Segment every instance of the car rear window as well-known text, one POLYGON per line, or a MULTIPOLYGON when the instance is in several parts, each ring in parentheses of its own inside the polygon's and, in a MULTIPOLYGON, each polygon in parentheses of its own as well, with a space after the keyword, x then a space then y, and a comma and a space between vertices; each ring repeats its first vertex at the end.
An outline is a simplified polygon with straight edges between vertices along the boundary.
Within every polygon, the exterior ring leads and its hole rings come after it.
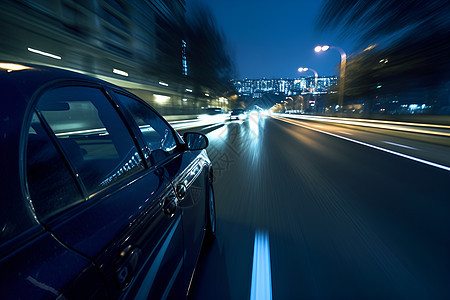
POLYGON ((34 113, 28 135, 27 152, 26 156, 27 168, 27 181, 28 189, 35 211, 40 218, 45 218, 57 213, 74 204, 84 199, 64 159, 59 152, 42 126, 40 120, 34 113))
POLYGON ((88 194, 92 194, 126 178, 144 168, 136 146, 127 128, 114 108, 100 88, 72 86, 57 88, 43 95, 39 101, 37 107, 53 132, 67 157, 79 176, 88 194))

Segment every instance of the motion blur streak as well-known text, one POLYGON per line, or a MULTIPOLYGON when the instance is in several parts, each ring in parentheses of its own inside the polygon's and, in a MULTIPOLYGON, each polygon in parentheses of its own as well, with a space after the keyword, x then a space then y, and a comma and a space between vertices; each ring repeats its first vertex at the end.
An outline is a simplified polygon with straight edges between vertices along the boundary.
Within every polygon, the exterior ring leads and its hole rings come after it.
POLYGON ((360 126, 377 128, 417 133, 430 134, 450 137, 450 132, 436 131, 439 130, 446 130, 450 129, 450 126, 430 124, 425 124, 402 122, 395 122, 375 120, 359 119, 338 118, 328 117, 305 116, 291 115, 283 115, 283 117, 311 120, 322 122, 335 123, 360 126), (424 127, 435 128, 435 130, 426 129, 426 130, 411 128, 412 127, 424 127))
POLYGON ((271 278, 270 257, 269 240, 268 233, 266 232, 257 231, 255 234, 254 247, 253 261, 252 274, 251 291, 250 300, 261 300, 272 299, 272 283, 271 278))
POLYGON ((257 114, 253 113, 251 115, 250 113, 249 121, 250 127, 250 131, 252 134, 254 139, 257 139, 259 135, 259 117, 257 114))
POLYGON ((7 63, 0 63, 0 69, 4 69, 8 71, 7 72, 23 70, 28 69, 30 69, 30 67, 24 66, 19 64, 7 63))
POLYGON ((345 137, 341 136, 328 132, 318 129, 313 128, 293 122, 289 120, 275 117, 277 119, 291 124, 312 130, 329 135, 349 141, 369 147, 389 153, 418 162, 442 169, 450 172, 450 167, 448 166, 441 165, 436 163, 421 159, 401 153, 373 145, 345 137))
POLYGON ((400 147, 414 150, 419 150, 416 148, 412 147, 396 143, 385 141, 382 142, 384 143, 400 147))
POLYGON ((27 48, 28 51, 45 56, 60 60, 61 60, 61 57, 53 54, 42 51, 35 49, 31 48, 27 48))
POLYGON ((211 125, 209 126, 215 126, 220 124, 222 123, 215 120, 203 120, 193 119, 191 120, 175 121, 171 121, 170 124, 177 130, 182 130, 186 129, 199 127, 211 125))
MULTIPOLYGON (((286 114, 283 116, 290 117, 300 119, 307 119, 321 121, 328 121, 330 120, 334 122, 347 121, 361 122, 370 123, 392 124, 394 122, 390 121, 380 120, 368 119, 352 118, 330 117, 319 116, 307 115, 294 115, 286 114)), ((450 126, 431 124, 416 123, 406 122, 395 122, 395 124, 419 127, 428 127, 445 128, 450 129, 450 126)))

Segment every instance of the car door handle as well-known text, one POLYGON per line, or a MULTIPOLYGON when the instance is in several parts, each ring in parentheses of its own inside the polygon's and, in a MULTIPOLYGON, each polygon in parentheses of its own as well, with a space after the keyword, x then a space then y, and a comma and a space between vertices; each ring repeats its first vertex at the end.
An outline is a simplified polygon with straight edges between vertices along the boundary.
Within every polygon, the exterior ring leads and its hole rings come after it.
POLYGON ((124 290, 129 284, 133 278, 136 273, 139 260, 141 254, 141 250, 137 248, 134 249, 130 245, 121 252, 117 263, 116 274, 116 278, 119 286, 121 290, 124 290))
POLYGON ((162 203, 163 209, 164 214, 170 217, 172 217, 175 213, 177 206, 177 198, 173 192, 171 194, 165 197, 162 203))
POLYGON ((183 184, 181 183, 176 186, 176 193, 179 200, 183 200, 185 198, 186 194, 186 186, 183 184))

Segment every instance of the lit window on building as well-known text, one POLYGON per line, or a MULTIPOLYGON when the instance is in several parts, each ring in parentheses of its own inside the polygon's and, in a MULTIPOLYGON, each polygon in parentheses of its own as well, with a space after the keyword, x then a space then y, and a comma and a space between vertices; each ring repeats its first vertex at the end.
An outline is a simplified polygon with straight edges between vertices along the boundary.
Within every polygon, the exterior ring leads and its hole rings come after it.
POLYGON ((187 76, 188 74, 187 60, 186 53, 186 45, 187 45, 185 41, 183 39, 182 41, 182 74, 187 76))

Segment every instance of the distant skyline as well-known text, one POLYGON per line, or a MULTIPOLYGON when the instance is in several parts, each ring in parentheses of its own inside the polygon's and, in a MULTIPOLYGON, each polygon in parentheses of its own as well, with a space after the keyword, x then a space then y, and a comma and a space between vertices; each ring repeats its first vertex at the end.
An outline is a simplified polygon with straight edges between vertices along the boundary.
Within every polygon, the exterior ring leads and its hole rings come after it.
POLYGON ((314 46, 326 44, 342 47, 348 56, 355 51, 354 43, 337 38, 337 33, 333 32, 327 33, 320 33, 315 30, 315 20, 320 12, 322 1, 288 0, 186 0, 188 13, 192 6, 197 3, 204 3, 210 8, 216 19, 218 27, 223 29, 229 43, 237 69, 237 79, 278 78, 297 78, 301 76, 314 76, 313 72, 309 71, 300 73, 296 70, 300 67, 308 67, 316 70, 320 76, 338 75, 340 56, 337 51, 331 49, 324 53, 314 53, 314 46))

